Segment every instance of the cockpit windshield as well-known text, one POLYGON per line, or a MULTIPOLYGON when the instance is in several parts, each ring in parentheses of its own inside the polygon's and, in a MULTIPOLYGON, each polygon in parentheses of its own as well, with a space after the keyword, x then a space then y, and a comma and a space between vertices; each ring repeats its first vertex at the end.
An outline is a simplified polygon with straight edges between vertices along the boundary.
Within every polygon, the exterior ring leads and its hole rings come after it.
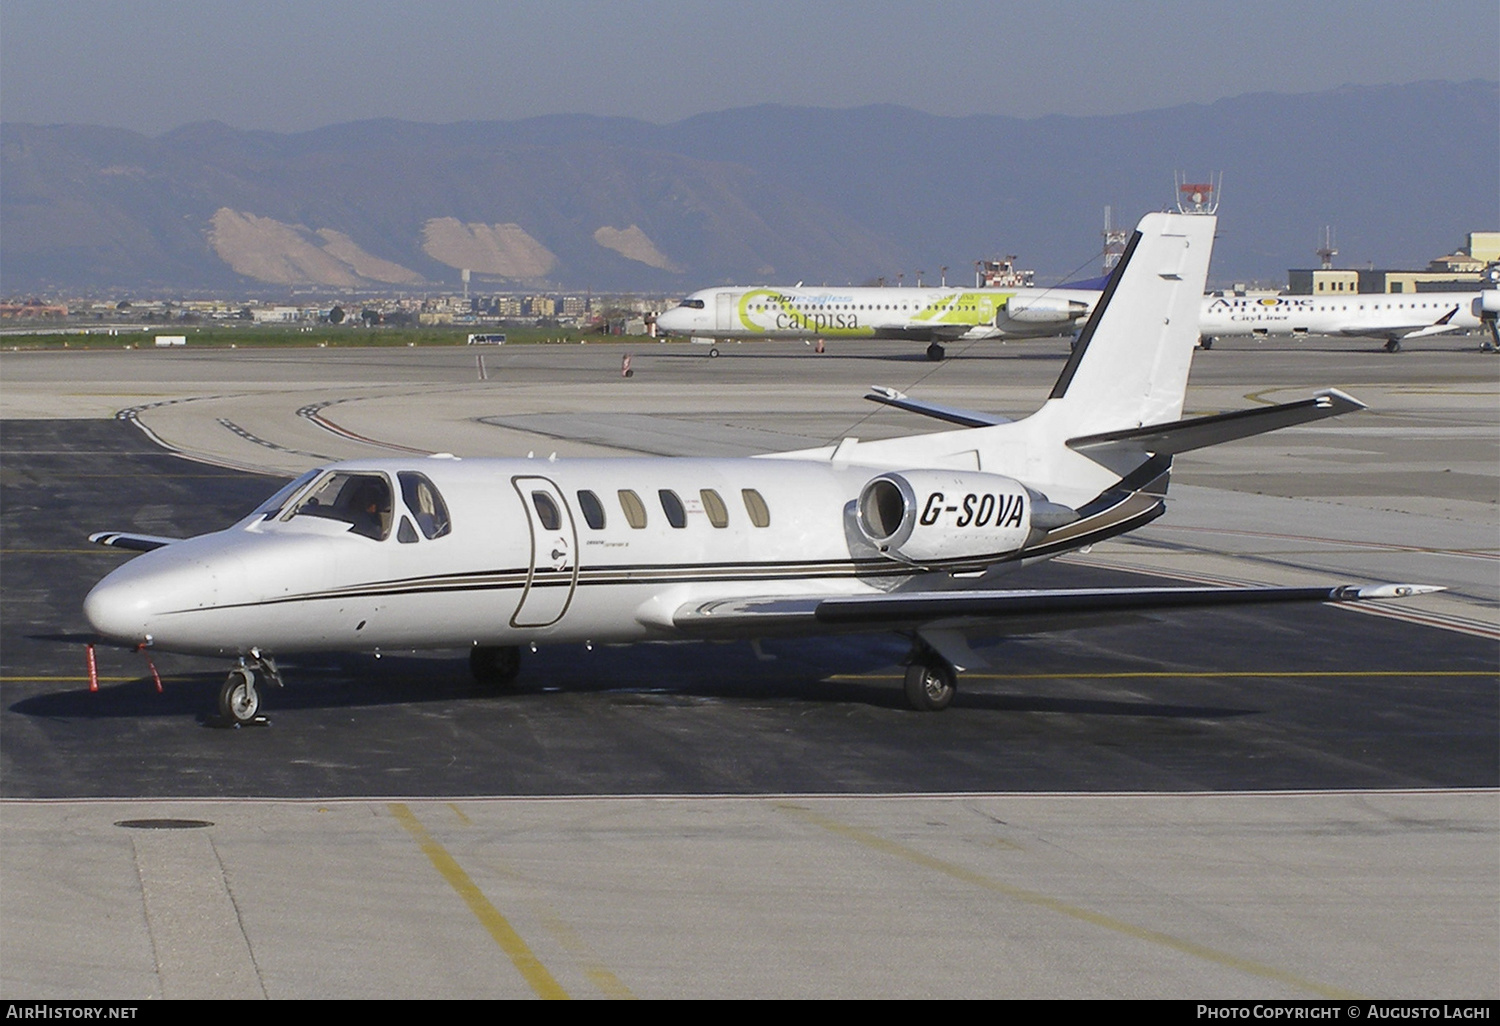
POLYGON ((382 473, 330 472, 313 486, 284 519, 308 516, 342 521, 351 525, 351 533, 382 541, 389 535, 392 517, 392 493, 389 481, 382 473))
POLYGON ((321 470, 314 470, 305 473, 280 489, 256 508, 250 515, 264 519, 270 519, 282 510, 288 501, 305 486, 318 476, 321 470))
POLYGON ((705 304, 704 300, 692 298, 686 298, 679 303, 679 307, 700 310, 705 309, 705 304))

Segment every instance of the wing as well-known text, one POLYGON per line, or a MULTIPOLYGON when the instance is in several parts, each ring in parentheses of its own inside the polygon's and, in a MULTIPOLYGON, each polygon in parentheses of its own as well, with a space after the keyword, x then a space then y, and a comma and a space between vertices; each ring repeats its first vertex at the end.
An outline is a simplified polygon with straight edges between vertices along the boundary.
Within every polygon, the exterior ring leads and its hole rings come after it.
POLYGON ((174 543, 180 539, 121 532, 97 532, 89 536, 89 541, 100 545, 142 552, 149 551, 174 543))
POLYGON ((1427 324, 1417 323, 1395 324, 1384 326, 1372 326, 1344 329, 1339 334, 1348 337, 1373 337, 1396 341, 1460 332, 1468 329, 1462 325, 1453 323, 1454 319, 1460 308, 1456 306, 1435 321, 1427 324))
POLYGON ((681 605, 672 615, 672 625, 685 633, 705 636, 887 630, 951 629, 984 625, 1019 634, 1066 629, 1098 621, 1103 616, 1186 608, 1307 602, 1336 603, 1405 597, 1444 590, 1426 585, 1387 584, 1300 588, 1243 588, 1201 587, 943 591, 850 596, 778 596, 700 600, 681 605))

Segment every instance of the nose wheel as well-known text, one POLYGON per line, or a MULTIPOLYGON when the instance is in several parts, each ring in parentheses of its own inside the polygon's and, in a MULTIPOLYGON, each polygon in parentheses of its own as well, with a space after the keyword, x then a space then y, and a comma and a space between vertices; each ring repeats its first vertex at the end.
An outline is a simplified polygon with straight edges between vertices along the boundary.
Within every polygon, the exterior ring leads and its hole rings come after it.
POLYGON ((244 660, 229 672, 220 691, 218 701, 218 712, 223 722, 229 725, 238 726, 266 722, 260 714, 260 685, 267 684, 281 685, 280 674, 273 661, 265 656, 251 660, 244 660))

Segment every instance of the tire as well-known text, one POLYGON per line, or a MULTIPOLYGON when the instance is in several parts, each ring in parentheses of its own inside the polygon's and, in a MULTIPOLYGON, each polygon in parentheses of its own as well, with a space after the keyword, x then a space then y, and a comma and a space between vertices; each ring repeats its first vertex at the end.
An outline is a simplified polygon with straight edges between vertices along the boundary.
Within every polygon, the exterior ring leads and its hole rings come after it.
POLYGON ((1399 340, 1392 339, 1387 341, 1385 348, 1387 352, 1395 353, 1401 351, 1401 344, 1399 340))
POLYGON ((927 347, 926 354, 929 360, 935 362, 939 362, 943 360, 946 354, 943 346, 936 343, 932 343, 927 347))
POLYGON ((720 353, 717 347, 712 347, 707 354, 711 358, 715 358, 719 357, 720 353))
POLYGON ((493 688, 504 688, 512 684, 519 674, 521 661, 520 648, 515 646, 476 646, 470 650, 469 660, 471 673, 476 683, 493 688))
POLYGON ((905 676, 905 691, 908 702, 916 711, 931 712, 942 711, 950 705, 956 694, 956 674, 949 666, 940 662, 926 662, 918 661, 908 666, 905 676))
POLYGON ((219 696, 219 713, 224 720, 237 725, 253 722, 258 714, 260 700, 255 673, 247 667, 237 667, 228 674, 219 696))
POLYGON ((1202 338, 1200 341, 1200 347, 1204 350, 1211 350, 1213 346, 1214 340, 1213 338, 1202 338))

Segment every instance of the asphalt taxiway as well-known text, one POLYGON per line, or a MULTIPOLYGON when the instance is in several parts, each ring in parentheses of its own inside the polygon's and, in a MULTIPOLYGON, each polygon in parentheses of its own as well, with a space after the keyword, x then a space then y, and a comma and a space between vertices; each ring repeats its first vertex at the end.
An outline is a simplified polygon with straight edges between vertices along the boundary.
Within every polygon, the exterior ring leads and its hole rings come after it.
POLYGON ((1023 584, 1139 581, 1139 576, 1268 584, 1392 580, 1447 584, 1451 590, 1367 614, 1340 608, 1183 613, 1063 634, 996 640, 945 715, 906 713, 895 676, 903 644, 881 636, 742 644, 544 649, 529 658, 520 691, 495 697, 469 685, 460 652, 289 661, 289 688, 268 696, 269 728, 217 731, 207 717, 222 664, 162 656, 160 695, 140 655, 103 653, 98 695, 83 683, 81 595, 124 556, 82 542, 105 527, 171 535, 222 527, 296 472, 335 457, 445 450, 463 455, 736 454, 925 430, 928 422, 860 401, 865 384, 890 384, 939 402, 1019 415, 1040 401, 1066 354, 1057 341, 992 347, 934 367, 900 344, 731 346, 715 361, 687 345, 634 348, 634 377, 620 377, 621 347, 0 354, 0 796, 0 995, 19 996, 837 996, 1496 996, 1500 946, 1498 645, 1499 362, 1457 344, 1387 355, 1371 343, 1221 345, 1195 359, 1189 411, 1232 409, 1338 385, 1373 410, 1180 459, 1169 514, 1138 534, 1029 572, 1023 584), (174 830, 115 825, 165 819, 213 824, 174 830))

